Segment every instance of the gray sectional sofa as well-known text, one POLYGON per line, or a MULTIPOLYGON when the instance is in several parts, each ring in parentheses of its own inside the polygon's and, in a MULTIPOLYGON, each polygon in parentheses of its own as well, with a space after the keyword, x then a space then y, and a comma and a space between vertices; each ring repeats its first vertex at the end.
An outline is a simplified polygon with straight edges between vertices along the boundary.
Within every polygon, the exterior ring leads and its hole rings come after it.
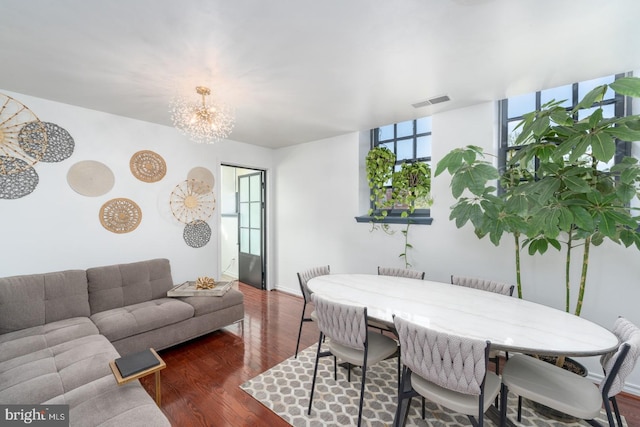
POLYGON ((133 263, 48 273, 0 278, 0 404, 69 404, 70 424, 74 426, 163 426, 171 424, 137 380, 118 387, 109 367, 109 360, 150 347, 161 350, 242 320, 244 316, 243 295, 233 288, 221 297, 201 297, 167 298, 167 291, 174 286, 168 259, 155 259, 133 263))

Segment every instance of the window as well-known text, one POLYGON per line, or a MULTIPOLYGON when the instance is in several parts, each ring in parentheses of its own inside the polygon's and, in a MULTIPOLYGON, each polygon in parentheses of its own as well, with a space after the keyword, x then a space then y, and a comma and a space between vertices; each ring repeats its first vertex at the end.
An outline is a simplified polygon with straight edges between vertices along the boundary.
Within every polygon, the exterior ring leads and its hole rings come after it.
MULTIPOLYGON (((431 165, 432 129, 431 116, 388 125, 370 130, 371 148, 382 146, 386 147, 396 155, 395 171, 399 170, 403 163, 423 162, 431 165)), ((414 212, 407 218, 401 217, 401 213, 406 210, 407 206, 395 206, 385 219, 376 219, 367 215, 355 218, 359 222, 377 222, 407 224, 410 220, 411 224, 428 224, 432 223, 429 207, 425 206, 415 206, 414 212)), ((388 192, 391 192, 392 182, 388 182, 388 192)))
MULTIPOLYGON (((513 131, 523 119, 523 115, 529 112, 540 109, 542 105, 552 100, 559 101, 565 100, 562 105, 568 110, 573 109, 587 93, 599 85, 611 83, 616 79, 624 76, 624 73, 600 78, 513 97, 500 101, 500 126, 499 168, 502 172, 506 167, 506 163, 521 147, 514 144, 518 134, 513 131)), ((609 88, 602 102, 604 118, 621 117, 625 116, 625 101, 624 96, 616 94, 609 88)), ((623 141, 618 141, 615 156, 608 168, 615 162, 619 162, 624 156, 629 156, 631 152, 630 144, 623 141)), ((590 109, 580 110, 577 118, 580 119, 591 113, 590 109)))

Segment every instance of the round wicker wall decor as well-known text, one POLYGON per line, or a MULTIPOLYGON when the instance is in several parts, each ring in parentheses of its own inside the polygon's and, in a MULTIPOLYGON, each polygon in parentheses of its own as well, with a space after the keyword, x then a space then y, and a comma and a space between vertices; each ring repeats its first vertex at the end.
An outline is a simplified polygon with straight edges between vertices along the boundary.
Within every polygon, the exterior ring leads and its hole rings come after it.
POLYGON ((144 182, 148 182, 150 183, 159 181, 166 175, 166 164, 163 158, 155 152, 148 150, 144 150, 135 153, 131 158, 130 163, 130 167, 131 171, 136 178, 144 182))
POLYGON ((171 194, 170 199, 170 205, 172 213, 177 220, 186 224, 196 220, 206 221, 213 214, 215 207, 215 197, 211 188, 205 182, 193 179, 182 182, 177 185, 171 194))
POLYGON ((195 220, 186 225, 183 232, 183 237, 187 245, 194 248, 199 248, 204 246, 210 241, 211 233, 212 235, 211 229, 208 224, 204 221, 200 220, 195 220))
POLYGON ((0 94, 0 174, 7 175, 21 172, 30 168, 43 158, 47 147, 47 134, 45 126, 31 110, 18 101, 4 94, 0 94), (12 159, 22 160, 17 163, 12 159))
POLYGON ((120 234, 130 232, 136 229, 140 223, 142 218, 142 214, 138 205, 130 199, 124 198, 116 198, 107 202, 101 207, 99 215, 102 226, 111 232, 120 234))
POLYGON ((7 174, 0 174, 0 199, 16 199, 24 197, 34 191, 39 181, 39 176, 33 167, 25 167, 25 162, 16 158, 5 159, 5 156, 0 156, 0 163, 4 164, 6 167, 20 169, 20 172, 7 174))

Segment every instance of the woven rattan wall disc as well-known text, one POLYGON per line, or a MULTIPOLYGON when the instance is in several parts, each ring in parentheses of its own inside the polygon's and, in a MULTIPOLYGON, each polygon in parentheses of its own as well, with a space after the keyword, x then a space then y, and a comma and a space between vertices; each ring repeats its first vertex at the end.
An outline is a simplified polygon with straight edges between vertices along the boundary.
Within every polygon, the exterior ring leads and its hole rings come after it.
POLYGON ((183 182, 177 185, 171 194, 170 199, 170 205, 172 213, 177 220, 186 224, 196 220, 206 221, 213 214, 215 207, 215 197, 210 186, 202 181, 192 179, 183 182))
POLYGON ((185 226, 183 233, 183 237, 187 245, 194 248, 199 248, 205 246, 209 241, 212 233, 210 228, 208 224, 204 221, 200 220, 195 220, 185 226))
POLYGON ((99 215, 102 226, 111 232, 120 234, 130 232, 136 229, 140 223, 142 218, 142 214, 138 205, 130 199, 122 198, 116 198, 107 202, 101 207, 99 215))
POLYGON ((202 167, 193 167, 189 172, 186 179, 194 179, 202 181, 208 185, 211 189, 215 189, 215 181, 213 173, 209 169, 202 167))
MULTIPOLYGON (((9 161, 5 161, 6 165, 14 166, 23 170, 17 173, 5 174, 0 174, 0 199, 16 199, 24 197, 34 191, 39 181, 39 177, 34 168, 32 167, 24 168, 24 161, 14 158, 13 158, 9 161)), ((3 162, 3 156, 0 156, 0 163, 3 162)))
POLYGON ((155 152, 147 150, 143 150, 135 153, 131 158, 130 163, 130 167, 131 171, 135 177, 142 181, 151 183, 152 182, 156 182, 162 179, 166 173, 166 164, 163 158, 155 152))
POLYGON ((107 193, 113 188, 115 181, 114 175, 110 168, 101 162, 90 160, 84 160, 73 165, 69 170, 67 174, 67 181, 69 185, 73 190, 82 195, 92 197, 100 196, 107 193))
POLYGON ((44 125, 32 111, 18 101, 4 94, 0 94, 0 174, 7 175, 21 172, 30 168, 43 158, 47 147, 47 133, 44 125), (10 159, 18 159, 22 162, 14 162, 10 159))

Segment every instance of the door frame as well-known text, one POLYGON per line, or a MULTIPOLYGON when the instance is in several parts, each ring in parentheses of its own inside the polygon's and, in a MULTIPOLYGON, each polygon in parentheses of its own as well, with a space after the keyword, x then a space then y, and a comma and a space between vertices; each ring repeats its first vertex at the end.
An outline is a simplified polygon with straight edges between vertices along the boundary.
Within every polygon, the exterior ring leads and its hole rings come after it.
MULTIPOLYGON (((268 177, 269 169, 262 167, 244 165, 227 162, 221 162, 219 176, 222 176, 221 169, 223 167, 248 170, 255 172, 262 172, 263 182, 263 189, 264 219, 262 235, 263 235, 262 249, 263 253, 263 290, 271 290, 270 269, 270 265, 269 249, 271 248, 270 237, 270 228, 269 199, 270 195, 269 186, 270 182, 268 177)), ((221 264, 222 260, 222 246, 219 241, 218 250, 218 265, 223 268, 221 264)), ((239 219, 238 190, 236 187, 235 197, 236 199, 236 213, 239 219)), ((236 246, 236 258, 238 261, 238 275, 239 273, 239 240, 236 246)), ((229 231, 238 235, 239 231, 239 221, 238 222, 235 230, 229 231)), ((223 215, 219 215, 219 228, 220 230, 223 215)), ((235 178, 237 186, 238 174, 235 178)))

